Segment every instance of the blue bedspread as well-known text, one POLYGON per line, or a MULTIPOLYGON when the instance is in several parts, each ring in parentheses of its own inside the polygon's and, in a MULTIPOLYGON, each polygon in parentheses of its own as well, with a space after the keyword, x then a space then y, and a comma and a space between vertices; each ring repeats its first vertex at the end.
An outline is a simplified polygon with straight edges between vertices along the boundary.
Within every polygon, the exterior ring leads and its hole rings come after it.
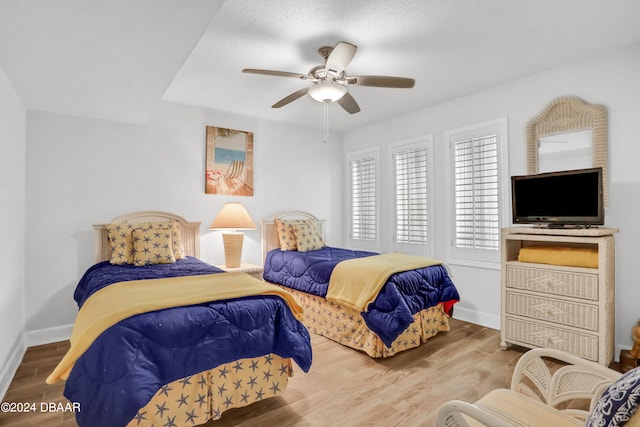
MULTIPOLYGON (((291 358, 306 372, 310 369, 312 357, 310 339, 306 329, 292 314, 285 302, 277 296, 257 296, 167 309, 137 315, 124 320, 105 331, 77 361, 66 383, 64 394, 71 402, 80 402, 80 411, 75 414, 79 426, 104 427, 125 426, 163 385, 238 359, 256 357, 271 353, 291 358)), ((171 276, 209 274, 222 271, 189 256, 172 264, 156 265, 147 267, 119 266, 104 262, 91 267, 78 284, 74 296, 80 307, 91 294, 109 284, 124 281, 171 276)))
POLYGON ((106 261, 101 262, 94 265, 88 269, 80 280, 74 293, 74 299, 80 308, 89 296, 95 292, 111 284, 124 281, 151 279, 161 277, 172 277, 201 275, 224 272, 220 268, 205 263, 194 257, 187 257, 172 264, 158 264, 142 266, 137 266, 128 264, 120 265, 113 265, 106 261))
MULTIPOLYGON (((442 264, 394 274, 391 276, 381 290, 378 296, 362 315, 368 327, 380 337, 387 347, 412 323, 414 314, 443 302, 448 311, 460 297, 446 269, 442 264)), ((373 252, 357 251, 332 247, 325 247, 319 250, 305 252, 273 250, 267 254, 263 275, 264 280, 324 298, 327 292, 330 277, 334 267, 342 260, 378 255, 373 252)))

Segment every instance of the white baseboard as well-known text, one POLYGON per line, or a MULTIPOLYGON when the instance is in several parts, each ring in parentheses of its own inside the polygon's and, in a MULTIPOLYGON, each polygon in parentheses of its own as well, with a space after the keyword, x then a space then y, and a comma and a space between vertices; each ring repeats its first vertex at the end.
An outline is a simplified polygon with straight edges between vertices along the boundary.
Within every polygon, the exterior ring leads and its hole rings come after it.
POLYGON ((0 372, 0 401, 3 401, 6 393, 14 377, 17 370, 21 363, 27 348, 24 332, 21 332, 12 349, 7 360, 2 365, 2 369, 0 372))
POLYGON ((458 306, 454 308, 453 318, 475 324, 497 330, 500 330, 500 316, 477 311, 458 306))
POLYGON ((25 332, 27 347, 35 346, 68 340, 70 338, 73 327, 73 325, 65 325, 56 327, 25 332))
MULTIPOLYGON (((454 313, 453 318, 486 327, 497 330, 500 330, 500 316, 492 315, 485 313, 456 306, 454 309, 454 313)), ((628 349, 630 348, 617 344, 615 346, 615 353, 613 359, 614 361, 619 362, 620 351, 624 349, 628 349)))
POLYGON ((68 340, 71 335, 73 325, 62 326, 27 332, 22 331, 14 344, 7 360, 2 363, 0 373, 0 401, 3 400, 6 393, 20 365, 28 347, 68 340))

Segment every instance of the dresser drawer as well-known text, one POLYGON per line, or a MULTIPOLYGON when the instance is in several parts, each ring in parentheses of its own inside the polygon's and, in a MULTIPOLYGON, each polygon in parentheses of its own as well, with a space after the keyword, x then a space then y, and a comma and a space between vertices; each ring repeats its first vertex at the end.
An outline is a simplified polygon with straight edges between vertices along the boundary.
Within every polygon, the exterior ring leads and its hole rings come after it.
POLYGON ((596 331, 598 330, 598 307, 594 305, 584 304, 574 302, 548 298, 540 296, 507 291, 506 294, 506 313, 512 314, 555 323, 562 325, 571 326, 596 331))
POLYGON ((528 346, 553 348, 574 354, 593 361, 598 361, 598 337, 587 333, 581 333, 562 329, 525 319, 507 316, 504 334, 507 341, 528 346))
POLYGON ((511 265, 507 265, 506 270, 506 286, 510 288, 541 292, 596 301, 598 300, 598 278, 597 274, 580 273, 559 271, 547 268, 541 269, 511 265))

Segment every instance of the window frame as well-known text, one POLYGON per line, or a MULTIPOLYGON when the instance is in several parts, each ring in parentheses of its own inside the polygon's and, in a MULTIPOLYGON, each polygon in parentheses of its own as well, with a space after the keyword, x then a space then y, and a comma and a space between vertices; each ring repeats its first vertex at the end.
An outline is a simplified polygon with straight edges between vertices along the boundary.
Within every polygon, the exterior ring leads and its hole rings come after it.
POLYGON ((349 236, 348 234, 349 247, 357 249, 379 252, 381 239, 380 232, 380 223, 381 219, 380 212, 380 168, 380 151, 379 146, 375 148, 360 150, 347 153, 346 160, 346 167, 348 179, 347 201, 348 211, 348 218, 349 236), (375 204, 375 238, 370 240, 368 239, 354 239, 353 222, 353 188, 352 161, 362 160, 368 158, 374 159, 375 168, 375 193, 376 197, 375 204))
POLYGON ((391 177, 389 187, 389 193, 392 198, 390 217, 392 222, 392 234, 391 245, 392 251, 402 252, 411 254, 432 256, 434 248, 433 205, 434 196, 433 189, 433 182, 434 178, 433 167, 433 134, 426 135, 406 140, 399 141, 389 144, 389 169, 391 177), (398 242, 397 231, 398 220, 397 213, 398 212, 396 187, 397 183, 396 156, 398 152, 410 151, 424 148, 426 156, 425 161, 426 185, 426 192, 427 238, 427 243, 412 243, 398 242))
POLYGON ((510 217, 510 201, 508 163, 508 124, 506 116, 497 119, 448 130, 444 133, 444 138, 447 148, 448 159, 447 163, 449 170, 448 176, 450 181, 448 195, 448 233, 447 256, 450 263, 483 268, 500 269, 501 238, 500 233, 502 228, 507 225, 510 217), (495 132, 496 137, 497 152, 496 157, 497 162, 498 206, 498 250, 473 248, 462 248, 456 246, 456 205, 455 194, 456 188, 455 175, 455 159, 454 146, 455 142, 471 138, 479 138, 495 132))

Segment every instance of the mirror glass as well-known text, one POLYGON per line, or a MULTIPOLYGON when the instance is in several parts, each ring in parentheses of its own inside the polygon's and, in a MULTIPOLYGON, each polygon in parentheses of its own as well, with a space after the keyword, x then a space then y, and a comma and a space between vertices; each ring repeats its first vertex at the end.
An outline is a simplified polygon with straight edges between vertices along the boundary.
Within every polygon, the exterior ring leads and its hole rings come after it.
POLYGON ((592 138, 592 129, 580 131, 546 136, 538 139, 538 173, 551 172, 564 170, 588 168, 593 167, 592 138))

